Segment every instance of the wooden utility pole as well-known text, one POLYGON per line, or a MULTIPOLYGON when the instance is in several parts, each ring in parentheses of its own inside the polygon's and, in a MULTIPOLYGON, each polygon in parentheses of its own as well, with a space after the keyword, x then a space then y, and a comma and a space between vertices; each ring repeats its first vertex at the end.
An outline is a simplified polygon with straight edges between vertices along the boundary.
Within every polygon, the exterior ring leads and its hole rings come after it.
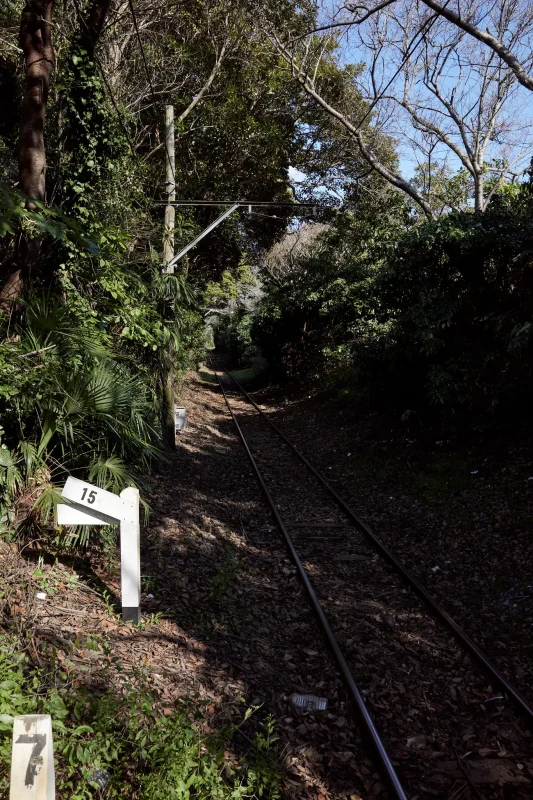
MULTIPOLYGON (((166 105, 165 110, 165 139, 166 161, 166 182, 167 204, 165 208, 163 243, 163 274, 174 274, 174 266, 170 263, 174 255, 175 208, 171 203, 176 199, 175 182, 175 144, 174 109, 173 105, 166 105)), ((163 356, 162 375, 162 428, 163 438, 170 449, 175 450, 175 418, 174 377, 173 354, 170 348, 168 353, 163 356)))
MULTIPOLYGON (((164 234, 163 245, 163 260, 165 265, 169 264, 174 255, 175 208, 171 203, 176 200, 175 181, 175 143, 174 120, 174 107, 168 104, 165 108, 165 129, 166 151, 166 182, 167 204, 165 208, 164 234)), ((174 273, 174 266, 164 267, 164 273, 174 273)))

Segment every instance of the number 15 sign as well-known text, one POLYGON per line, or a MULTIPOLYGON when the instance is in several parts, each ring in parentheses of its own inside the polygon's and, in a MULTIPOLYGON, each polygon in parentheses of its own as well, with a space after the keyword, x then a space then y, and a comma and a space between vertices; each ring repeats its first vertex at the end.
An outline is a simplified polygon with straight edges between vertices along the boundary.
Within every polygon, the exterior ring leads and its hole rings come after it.
POLYGON ((139 511, 139 491, 131 487, 122 491, 120 496, 70 476, 66 482, 61 495, 62 500, 57 507, 57 523, 63 525, 97 525, 120 524, 122 617, 124 621, 132 621, 136 623, 140 622, 140 534, 139 511))

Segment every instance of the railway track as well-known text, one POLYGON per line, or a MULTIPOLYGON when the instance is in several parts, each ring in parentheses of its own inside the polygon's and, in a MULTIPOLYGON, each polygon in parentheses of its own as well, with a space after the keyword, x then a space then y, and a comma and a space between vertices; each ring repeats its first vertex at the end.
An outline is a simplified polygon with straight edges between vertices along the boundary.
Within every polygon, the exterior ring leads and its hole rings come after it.
POLYGON ((451 616, 436 601, 271 420, 237 381, 226 372, 231 384, 224 384, 215 368, 216 377, 245 450, 291 556, 358 717, 363 737, 372 747, 377 765, 387 783, 390 797, 401 799, 420 797, 458 798, 464 794, 450 793, 454 773, 463 774, 468 796, 479 798, 530 798, 533 791, 528 768, 528 735, 520 725, 533 722, 533 708, 451 616), (414 704, 404 720, 400 709, 386 709, 386 690, 380 698, 379 682, 398 683, 414 704), (381 631, 376 645, 391 653, 391 666, 386 675, 378 677, 363 652, 373 647, 373 629, 381 631), (435 673, 434 697, 424 694, 425 712, 420 702, 420 686, 408 684, 414 664, 414 675, 435 673), (393 743, 403 736, 408 741, 423 741, 434 748, 428 759, 428 749, 404 759, 393 743), (451 730, 440 709, 447 703, 453 707, 453 719, 460 722, 451 730), (234 386, 238 397, 246 400, 246 411, 231 404, 229 386, 234 386), (402 647, 406 652, 400 675, 394 674, 402 647), (439 758, 439 753, 450 752, 450 741, 456 764, 439 758), (372 624, 361 608, 380 610, 372 624), (511 743, 510 753, 500 743, 502 735, 511 743), (419 627, 430 631, 430 639, 420 636, 419 627), (493 753, 498 757, 484 760, 478 756, 493 753), (350 625, 353 635, 349 640, 344 631, 350 625), (376 602, 375 598, 387 598, 386 603, 376 602), (462 687, 469 675, 469 689, 462 687), (426 779, 432 785, 424 792, 426 779), (306 508, 303 520, 299 508, 306 508))

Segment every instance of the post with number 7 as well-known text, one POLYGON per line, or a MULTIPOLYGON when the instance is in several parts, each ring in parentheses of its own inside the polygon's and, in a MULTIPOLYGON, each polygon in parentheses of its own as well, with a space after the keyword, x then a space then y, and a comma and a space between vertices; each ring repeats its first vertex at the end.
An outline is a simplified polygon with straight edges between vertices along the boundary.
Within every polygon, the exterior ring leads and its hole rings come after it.
POLYGON ((120 496, 69 476, 62 492, 62 499, 67 502, 57 505, 57 524, 74 525, 95 525, 120 524, 121 576, 121 589, 122 617, 124 621, 140 622, 140 534, 139 511, 139 490, 131 487, 123 490, 120 496))
POLYGON ((51 719, 50 715, 25 715, 14 718, 10 787, 10 800, 55 800, 55 781, 53 747, 51 719))

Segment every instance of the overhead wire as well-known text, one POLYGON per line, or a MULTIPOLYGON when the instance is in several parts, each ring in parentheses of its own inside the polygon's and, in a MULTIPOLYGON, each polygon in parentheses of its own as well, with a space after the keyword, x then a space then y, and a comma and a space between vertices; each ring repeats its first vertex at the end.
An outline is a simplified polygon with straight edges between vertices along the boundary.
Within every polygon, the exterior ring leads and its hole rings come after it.
MULTIPOLYGON (((263 214, 259 212, 249 211, 248 210, 247 215, 251 215, 265 218, 283 221, 288 221, 286 220, 290 217, 284 217, 277 215, 276 215, 263 214)), ((244 210, 246 209, 242 209, 240 210, 244 210)))
POLYGON ((265 218, 273 219, 278 220, 282 220, 285 218, 276 215, 272 215, 264 214, 258 212, 248 211, 247 214, 265 218))

